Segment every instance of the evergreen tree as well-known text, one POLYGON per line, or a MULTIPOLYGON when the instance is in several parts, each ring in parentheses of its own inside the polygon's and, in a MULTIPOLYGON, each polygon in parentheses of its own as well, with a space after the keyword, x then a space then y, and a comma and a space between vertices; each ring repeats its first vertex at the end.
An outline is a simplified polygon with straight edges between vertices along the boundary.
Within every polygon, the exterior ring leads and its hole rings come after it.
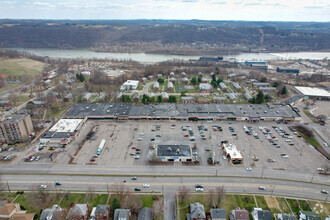
POLYGON ((196 85, 197 84, 197 80, 196 77, 193 77, 191 80, 191 84, 196 85))
POLYGON ((201 83, 202 81, 202 80, 199 76, 198 78, 198 83, 201 83))
POLYGON ((161 103, 163 100, 162 101, 162 96, 160 94, 157 98, 157 102, 161 103))
POLYGON ((260 104, 264 102, 264 95, 262 91, 259 91, 256 98, 256 104, 260 104))
POLYGON ((282 95, 288 94, 288 91, 286 87, 287 86, 283 86, 281 90, 281 94, 284 94, 282 95))
POLYGON ((158 78, 157 81, 159 84, 163 84, 165 82, 164 79, 160 78, 158 78))
POLYGON ((276 87, 277 88, 279 84, 278 82, 274 82, 272 86, 272 87, 276 87))
POLYGON ((114 213, 115 210, 120 208, 120 204, 118 199, 116 198, 114 198, 111 203, 111 207, 114 213))
POLYGON ((177 101, 176 96, 170 95, 172 96, 169 96, 168 102, 171 103, 176 103, 177 101))
POLYGON ((144 94, 143 93, 142 99, 142 103, 149 103, 150 101, 150 97, 148 95, 144 94))

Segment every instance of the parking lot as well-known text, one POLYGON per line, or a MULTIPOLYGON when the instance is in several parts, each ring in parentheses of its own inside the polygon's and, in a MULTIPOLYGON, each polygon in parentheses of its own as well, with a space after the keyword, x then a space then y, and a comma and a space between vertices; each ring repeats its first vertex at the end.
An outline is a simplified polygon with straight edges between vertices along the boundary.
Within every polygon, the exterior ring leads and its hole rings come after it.
MULTIPOLYGON (((75 141, 70 144, 64 149, 54 149, 54 163, 68 164, 72 155, 74 158, 70 163, 85 165, 98 165, 112 167, 123 167, 146 166, 153 157, 153 146, 160 144, 189 144, 191 147, 196 146, 199 160, 201 166, 208 166, 208 158, 211 157, 215 163, 214 165, 223 168, 231 166, 226 159, 223 158, 223 153, 219 145, 220 142, 226 140, 230 143, 234 143, 243 156, 244 161, 242 165, 242 169, 258 167, 259 168, 270 168, 284 170, 315 171, 316 168, 323 167, 327 164, 327 160, 318 152, 301 138, 288 128, 291 124, 279 124, 267 122, 262 122, 254 124, 241 122, 184 122, 176 121, 170 122, 166 121, 105 121, 89 120, 84 125, 75 141), (282 133, 278 133, 272 126, 280 126, 288 138, 283 138, 282 133), (104 138, 105 144, 99 155, 97 155, 98 147, 104 138), (93 137, 83 142, 90 131, 94 132, 93 137), (250 126, 251 136, 246 133, 244 126, 250 126), (203 128, 207 127, 207 131, 200 132, 199 125, 203 128), (253 135, 253 133, 258 136, 257 140, 253 135), (193 135, 195 140, 190 140, 193 135), (186 127, 185 131, 181 127, 186 127), (81 149, 77 150, 81 144, 81 149), (268 140, 273 139, 272 143, 268 140), (263 133, 267 130, 266 134, 263 133)), ((31 163, 38 163, 51 162, 48 156, 39 160, 31 163)), ((49 153, 46 148, 39 153, 49 153)))

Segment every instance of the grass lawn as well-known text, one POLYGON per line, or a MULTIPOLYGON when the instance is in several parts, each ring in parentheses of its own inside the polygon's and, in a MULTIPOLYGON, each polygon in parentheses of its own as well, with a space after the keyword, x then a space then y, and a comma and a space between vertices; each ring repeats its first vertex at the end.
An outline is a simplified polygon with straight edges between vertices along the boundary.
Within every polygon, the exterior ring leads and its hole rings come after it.
POLYGON ((308 137, 305 135, 298 131, 297 131, 307 142, 313 146, 323 147, 319 144, 319 142, 314 138, 316 137, 308 137))
POLYGON ((29 96, 30 95, 20 95, 22 96, 18 96, 16 102, 16 106, 17 106, 31 99, 29 96))
POLYGON ((84 202, 84 203, 88 203, 91 207, 95 207, 99 204, 107 204, 108 195, 106 194, 94 194, 92 195, 88 195, 84 202))
POLYGON ((290 213, 290 210, 286 203, 284 198, 282 197, 276 197, 276 198, 281 210, 286 213, 290 213))
POLYGON ((279 205, 277 204, 276 199, 275 197, 271 196, 264 196, 264 198, 266 202, 267 205, 272 213, 272 214, 279 213, 280 213, 279 205))
POLYGON ((262 208, 264 210, 270 210, 264 197, 262 196, 255 196, 256 198, 257 203, 259 208, 262 208))
POLYGON ((41 62, 29 59, 9 59, 11 60, 6 60, 0 61, 0 73, 1 75, 14 76, 20 76, 25 75, 32 76, 36 76, 41 74, 43 69, 46 64, 41 62))
POLYGON ((64 208, 68 207, 70 204, 71 203, 83 203, 85 198, 86 194, 71 193, 67 195, 64 195, 64 196, 60 204, 61 207, 64 208))
POLYGON ((305 211, 312 211, 309 205, 308 205, 307 201, 303 200, 299 200, 300 208, 305 211))
POLYGON ((329 214, 330 216, 330 203, 328 202, 329 203, 314 201, 309 201, 309 203, 311 206, 313 210, 313 212, 322 217, 321 218, 321 219, 325 219, 329 214))
POLYGON ((291 209, 295 215, 299 215, 298 214, 300 210, 299 206, 299 202, 297 200, 293 199, 286 199, 288 203, 289 204, 291 209))
POLYGON ((55 118, 57 119, 61 117, 63 113, 67 110, 68 107, 55 107, 57 106, 53 107, 52 108, 47 110, 46 116, 45 119, 49 119, 52 120, 50 119, 55 118))

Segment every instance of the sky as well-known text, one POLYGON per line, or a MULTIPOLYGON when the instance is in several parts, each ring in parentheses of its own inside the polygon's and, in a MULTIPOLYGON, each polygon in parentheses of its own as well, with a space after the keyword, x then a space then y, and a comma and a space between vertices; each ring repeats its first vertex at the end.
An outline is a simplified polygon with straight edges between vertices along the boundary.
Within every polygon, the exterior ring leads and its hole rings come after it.
POLYGON ((178 19, 186 20, 190 19, 213 20, 238 20, 261 21, 313 21, 330 22, 330 0, 0 0, 0 19, 10 18, 11 19, 178 19))

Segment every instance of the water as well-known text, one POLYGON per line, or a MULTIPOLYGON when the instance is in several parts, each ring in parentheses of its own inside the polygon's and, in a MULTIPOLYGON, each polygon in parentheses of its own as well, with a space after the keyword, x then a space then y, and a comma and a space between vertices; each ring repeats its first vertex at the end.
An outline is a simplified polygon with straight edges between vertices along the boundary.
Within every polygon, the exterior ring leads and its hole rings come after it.
MULTIPOLYGON (((132 60, 144 63, 153 63, 176 59, 181 59, 185 60, 194 59, 199 59, 200 56, 171 55, 161 54, 132 53, 117 53, 95 52, 88 50, 62 50, 58 49, 38 48, 32 49, 17 49, 23 51, 35 54, 39 56, 45 56, 57 58, 80 58, 89 59, 93 58, 106 59, 111 59, 132 60)), ((293 59, 307 59, 318 60, 322 59, 326 57, 330 58, 330 52, 291 52, 287 53, 244 53, 236 55, 232 55, 222 56, 226 59, 234 58, 237 60, 246 60, 265 61, 270 60, 293 59)))

